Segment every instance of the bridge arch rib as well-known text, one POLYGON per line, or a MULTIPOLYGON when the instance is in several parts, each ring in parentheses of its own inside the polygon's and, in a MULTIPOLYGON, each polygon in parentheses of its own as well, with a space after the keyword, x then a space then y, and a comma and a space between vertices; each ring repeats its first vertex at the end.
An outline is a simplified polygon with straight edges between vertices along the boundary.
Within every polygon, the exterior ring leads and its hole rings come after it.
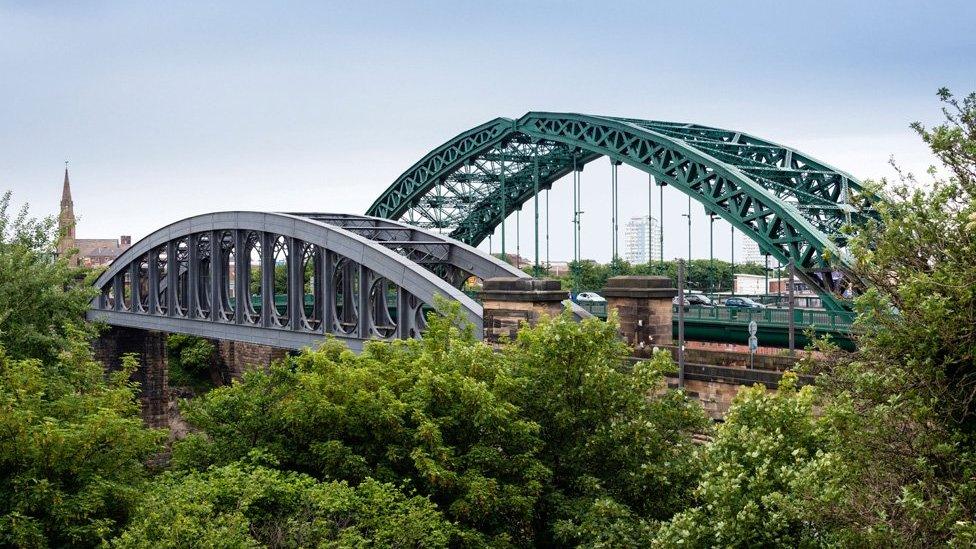
POLYGON ((370 207, 367 214, 448 231, 452 237, 475 246, 488 237, 503 220, 539 192, 550 188, 556 180, 604 155, 616 164, 627 164, 656 177, 660 184, 669 184, 692 197, 758 243, 762 251, 785 263, 795 261, 799 276, 820 294, 828 308, 840 309, 845 306, 832 272, 846 271, 849 263, 843 248, 846 242, 842 227, 873 216, 871 209, 857 210, 852 204, 874 200, 853 177, 795 150, 742 133, 698 125, 562 113, 531 112, 516 120, 498 118, 461 134, 439 146, 402 174, 370 207))
MULTIPOLYGON (((354 350, 361 349, 365 340, 418 337, 424 326, 424 305, 432 304, 435 294, 457 302, 481 335, 482 307, 437 273, 438 268, 415 261, 418 253, 433 258, 430 263, 464 272, 474 270, 494 277, 500 260, 468 257, 451 247, 449 238, 440 242, 416 237, 426 232, 419 228, 399 244, 388 244, 347 229, 329 218, 360 219, 360 225, 369 224, 370 217, 327 214, 289 214, 254 212, 222 212, 187 218, 154 232, 124 252, 94 283, 101 293, 93 300, 88 319, 118 325, 298 349, 319 345, 326 334, 336 336, 354 350)), ((374 225, 398 226, 384 220, 373 220, 374 225)))

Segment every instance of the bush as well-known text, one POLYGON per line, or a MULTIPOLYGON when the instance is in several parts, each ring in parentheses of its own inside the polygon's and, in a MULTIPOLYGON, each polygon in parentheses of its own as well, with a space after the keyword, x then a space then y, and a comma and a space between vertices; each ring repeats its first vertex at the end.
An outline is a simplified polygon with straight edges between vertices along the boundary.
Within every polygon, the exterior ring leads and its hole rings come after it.
POLYGON ((55 361, 45 362, 36 359, 14 360, 0 350, 0 516, 0 545, 29 546, 92 546, 112 536, 127 520, 130 512, 139 499, 146 479, 145 460, 159 448, 162 433, 146 429, 139 417, 134 385, 127 380, 136 366, 130 356, 125 359, 124 368, 105 377, 102 365, 92 360, 86 337, 69 333, 68 348, 55 361))
MULTIPOLYGON (((430 501, 420 496, 407 497, 392 485, 368 480, 353 488, 344 482, 319 482, 306 475, 279 471, 249 462, 235 462, 224 466, 187 474, 166 473, 155 483, 136 513, 130 525, 112 545, 119 548, 250 547, 353 547, 374 546, 397 547, 446 547, 454 529, 430 501)), ((251 461, 262 461, 262 456, 253 452, 251 461)))
POLYGON ((660 391, 666 359, 637 367, 632 373, 622 372, 625 347, 619 342, 614 325, 595 322, 576 324, 567 314, 526 329, 503 354, 474 339, 469 327, 456 328, 457 312, 433 318, 423 340, 369 344, 360 356, 334 342, 271 366, 271 370, 247 372, 240 383, 218 389, 186 405, 183 416, 203 431, 175 445, 174 466, 182 470, 200 470, 241 460, 254 448, 273 459, 278 469, 303 473, 323 481, 338 480, 355 485, 370 479, 403 486, 429 498, 457 526, 452 543, 471 546, 589 541, 584 529, 595 520, 607 520, 603 508, 612 508, 620 528, 638 538, 655 519, 667 517, 692 487, 693 469, 682 465, 692 456, 690 431, 705 427, 702 411, 675 391, 650 399, 650 391, 660 391), (557 534, 556 521, 565 522, 557 534))

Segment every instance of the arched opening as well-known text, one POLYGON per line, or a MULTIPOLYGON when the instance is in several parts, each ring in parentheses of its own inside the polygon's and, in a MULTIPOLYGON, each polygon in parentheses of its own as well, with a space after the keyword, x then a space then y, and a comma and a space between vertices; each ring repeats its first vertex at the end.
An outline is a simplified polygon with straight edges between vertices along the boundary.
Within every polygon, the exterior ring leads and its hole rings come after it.
POLYGON ((234 239, 234 234, 230 231, 222 231, 219 236, 218 246, 220 251, 219 264, 220 295, 216 296, 219 315, 222 320, 233 320, 238 305, 235 293, 235 267, 238 256, 234 239))
POLYGON ((333 280, 333 309, 335 313, 335 320, 337 331, 344 334, 354 334, 357 330, 360 317, 358 309, 359 293, 359 265, 346 258, 339 258, 334 267, 333 280))

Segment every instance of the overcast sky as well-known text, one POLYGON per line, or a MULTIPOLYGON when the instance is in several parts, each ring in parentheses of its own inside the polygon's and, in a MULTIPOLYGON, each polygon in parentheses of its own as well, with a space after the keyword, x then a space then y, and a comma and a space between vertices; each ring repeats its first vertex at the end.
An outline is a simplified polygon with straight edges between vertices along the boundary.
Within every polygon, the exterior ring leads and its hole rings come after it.
MULTIPOLYGON (((0 189, 10 189, 39 215, 57 212, 64 159, 70 160, 79 237, 143 236, 162 225, 195 214, 219 210, 319 211, 362 212, 404 169, 451 136, 497 116, 517 117, 532 109, 691 122, 743 131, 788 145, 864 179, 890 175, 889 157, 917 172, 933 162, 907 124, 939 120, 936 90, 944 84, 961 94, 976 90, 976 1, 726 2, 428 2, 422 3, 236 2, 4 2, 0 0, 0 189)), ((609 170, 603 160, 584 171, 584 256, 609 259, 609 170)), ((552 260, 571 256, 569 181, 553 190, 551 204, 552 260)), ((687 255, 686 198, 666 193, 665 255, 687 255)), ((646 214, 646 176, 623 166, 620 176, 622 218, 646 214)), ((708 231, 703 209, 693 207, 693 256, 708 257, 708 231)), ((727 258, 729 225, 716 223, 716 249, 727 258)), ((527 211, 522 218, 522 253, 531 256, 527 211)))

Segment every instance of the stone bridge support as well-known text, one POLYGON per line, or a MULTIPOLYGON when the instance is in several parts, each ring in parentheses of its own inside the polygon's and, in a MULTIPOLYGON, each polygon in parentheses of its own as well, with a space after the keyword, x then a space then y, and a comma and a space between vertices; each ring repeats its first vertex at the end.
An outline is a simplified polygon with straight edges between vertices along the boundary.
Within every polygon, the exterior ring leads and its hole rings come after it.
POLYGON ((651 357, 653 346, 664 347, 672 344, 672 300, 678 293, 672 286, 669 278, 656 276, 617 276, 609 279, 601 294, 607 299, 608 311, 617 311, 620 335, 633 349, 635 357, 651 357))
POLYGON ((563 302, 568 296, 558 280, 545 280, 530 278, 499 277, 485 280, 481 294, 483 309, 484 341, 495 344, 506 338, 514 341, 521 322, 526 321, 529 325, 533 325, 544 315, 551 317, 559 315, 564 310, 563 302))
POLYGON ((141 406, 141 414, 145 422, 152 427, 164 427, 168 425, 169 417, 168 407, 169 403, 167 348, 167 334, 164 332, 112 326, 93 343, 94 358, 100 362, 110 371, 121 369, 123 356, 127 354, 135 354, 140 366, 131 376, 132 380, 140 384, 139 398, 141 406))
POLYGON ((253 368, 268 368, 272 362, 285 358, 289 352, 285 349, 250 343, 227 340, 214 340, 217 351, 221 373, 226 381, 240 378, 246 370, 253 368))

